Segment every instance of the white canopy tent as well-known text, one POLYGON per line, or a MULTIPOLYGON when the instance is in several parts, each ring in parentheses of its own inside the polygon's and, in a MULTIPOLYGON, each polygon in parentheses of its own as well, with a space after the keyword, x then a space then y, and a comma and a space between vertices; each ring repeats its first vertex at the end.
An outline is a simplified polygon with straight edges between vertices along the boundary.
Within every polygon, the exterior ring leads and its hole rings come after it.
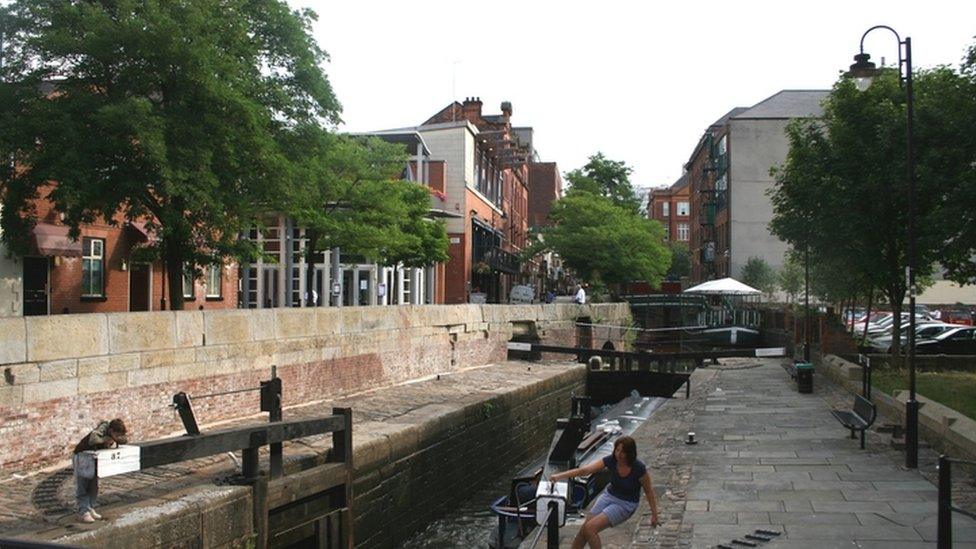
POLYGON ((732 278, 725 278, 721 279, 708 281, 684 290, 683 293, 711 295, 735 295, 739 296, 760 295, 763 293, 759 290, 751 287, 732 278))

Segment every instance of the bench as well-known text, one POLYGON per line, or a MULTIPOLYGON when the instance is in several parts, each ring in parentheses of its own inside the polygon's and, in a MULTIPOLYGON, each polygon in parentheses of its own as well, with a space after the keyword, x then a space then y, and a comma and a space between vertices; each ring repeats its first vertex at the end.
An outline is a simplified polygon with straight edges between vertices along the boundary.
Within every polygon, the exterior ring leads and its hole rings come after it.
POLYGON ((860 445, 861 449, 865 449, 865 432, 874 422, 876 418, 876 408, 874 404, 860 395, 856 395, 854 403, 853 410, 849 411, 845 410, 831 410, 831 412, 836 419, 846 427, 851 430, 851 439, 855 438, 855 432, 860 430, 861 436, 860 445))

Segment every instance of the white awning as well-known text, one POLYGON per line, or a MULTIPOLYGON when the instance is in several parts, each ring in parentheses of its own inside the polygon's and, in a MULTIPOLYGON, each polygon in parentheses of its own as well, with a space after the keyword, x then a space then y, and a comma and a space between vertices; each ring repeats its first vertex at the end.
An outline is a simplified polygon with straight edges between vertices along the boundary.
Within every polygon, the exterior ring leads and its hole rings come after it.
POLYGON ((722 279, 709 281, 684 290, 684 293, 712 295, 760 295, 762 292, 738 281, 732 278, 724 278, 722 279))

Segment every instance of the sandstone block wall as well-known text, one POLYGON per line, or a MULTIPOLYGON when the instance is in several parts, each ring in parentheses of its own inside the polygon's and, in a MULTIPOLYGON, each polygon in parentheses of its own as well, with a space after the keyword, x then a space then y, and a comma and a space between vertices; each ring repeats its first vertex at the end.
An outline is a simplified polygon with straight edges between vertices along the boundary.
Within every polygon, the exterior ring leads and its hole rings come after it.
MULTIPOLYGON (((542 341, 566 345, 576 344, 576 318, 598 318, 606 324, 629 324, 630 314, 627 304, 555 305, 450 305, 298 309, 182 311, 70 315, 0 319, 0 435, 21 442, 0 448, 0 471, 9 472, 28 469, 66 458, 72 446, 99 420, 122 416, 138 441, 156 438, 183 430, 170 405, 173 394, 182 390, 192 396, 256 386, 270 375, 270 365, 276 365, 283 381, 285 406, 325 399, 439 373, 504 361, 514 325, 531 323, 542 341)), ((193 400, 198 421, 202 424, 255 414, 260 410, 256 392, 193 400)))

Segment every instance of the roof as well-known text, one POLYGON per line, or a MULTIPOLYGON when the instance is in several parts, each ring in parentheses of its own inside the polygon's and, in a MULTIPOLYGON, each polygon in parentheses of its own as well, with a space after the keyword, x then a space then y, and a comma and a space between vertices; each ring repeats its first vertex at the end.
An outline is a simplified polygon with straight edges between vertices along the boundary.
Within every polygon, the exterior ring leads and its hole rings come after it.
POLYGON ((709 127, 723 126, 727 123, 730 118, 735 117, 744 112, 749 110, 749 107, 736 107, 731 110, 710 125, 709 127))
POLYGON ((779 119, 802 118, 818 118, 823 115, 822 102, 829 94, 830 90, 782 90, 744 111, 731 117, 733 119, 779 119))
MULTIPOLYGON (((426 156, 431 154, 425 142, 419 132, 414 129, 400 129, 398 130, 384 130, 360 133, 354 133, 349 135, 368 136, 374 136, 382 139, 388 142, 409 145, 421 144, 423 148, 423 152, 426 156)), ((407 151, 411 154, 415 154, 416 150, 411 149, 407 151)))
POLYGON ((682 189, 690 183, 690 179, 687 172, 685 172, 670 186, 669 190, 673 192, 682 189))

